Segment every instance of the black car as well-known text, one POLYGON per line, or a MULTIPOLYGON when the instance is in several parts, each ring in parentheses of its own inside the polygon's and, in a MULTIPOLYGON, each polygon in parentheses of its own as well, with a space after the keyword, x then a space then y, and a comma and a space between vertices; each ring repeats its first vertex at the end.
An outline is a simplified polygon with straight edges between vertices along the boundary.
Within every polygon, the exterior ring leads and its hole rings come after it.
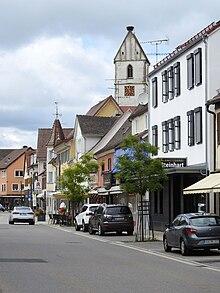
POLYGON ((128 235, 133 235, 134 228, 132 212, 128 206, 121 204, 113 204, 109 205, 100 205, 94 212, 91 216, 89 220, 89 233, 93 235, 96 231, 101 236, 102 234, 103 236, 105 232, 117 232, 118 235, 121 235, 123 231, 127 231, 128 235))
POLYGON ((220 249, 220 217, 216 215, 199 213, 190 213, 186 214, 182 214, 178 215, 170 225, 166 225, 167 228, 164 233, 163 238, 163 243, 165 252, 170 252, 172 248, 180 248, 182 255, 188 255, 192 250, 197 249, 203 249, 207 251, 211 249, 220 249))

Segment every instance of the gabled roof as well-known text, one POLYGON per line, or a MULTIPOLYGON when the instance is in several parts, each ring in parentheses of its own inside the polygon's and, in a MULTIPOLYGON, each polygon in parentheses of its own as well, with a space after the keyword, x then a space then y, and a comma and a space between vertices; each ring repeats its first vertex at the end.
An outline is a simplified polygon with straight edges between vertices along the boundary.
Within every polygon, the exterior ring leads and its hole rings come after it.
POLYGON ((16 149, 0 149, 0 161, 6 156, 10 153, 16 149))
POLYGON ((148 112, 148 104, 144 105, 139 104, 131 115, 130 118, 131 119, 133 119, 147 112, 148 112))
POLYGON ((188 40, 182 44, 176 47, 176 48, 173 52, 169 54, 164 58, 154 65, 154 69, 149 75, 149 76, 156 71, 165 64, 169 62, 171 60, 175 58, 191 47, 195 45, 197 43, 201 41, 204 37, 205 36, 209 35, 220 27, 220 21, 216 22, 213 22, 199 32, 188 40))
POLYGON ((94 116, 110 101, 112 101, 115 105, 119 112, 123 113, 123 111, 120 107, 116 101, 111 94, 110 96, 109 96, 95 105, 89 109, 89 111, 85 114, 90 116, 94 116))
POLYGON ((94 154, 99 154, 106 151, 119 147, 123 140, 123 138, 131 135, 131 123, 129 119, 127 119, 120 129, 119 129, 109 142, 110 143, 106 144, 104 148, 103 148, 99 151, 94 154))
POLYGON ((121 105, 120 108, 122 109, 123 113, 124 113, 129 110, 131 110, 131 112, 134 112, 136 110, 137 106, 129 106, 121 105))
POLYGON ((6 168, 14 162, 21 156, 30 148, 26 146, 21 149, 17 149, 13 150, 6 155, 0 162, 0 169, 4 169, 6 168))
POLYGON ((103 117, 95 116, 81 115, 77 115, 78 122, 83 136, 97 136, 101 137, 105 135, 111 128, 115 122, 120 118, 118 117, 103 117))
MULTIPOLYGON (((46 145, 47 147, 48 142, 51 137, 52 128, 40 128, 39 130, 38 128, 38 133, 37 150, 37 160, 40 161, 46 161, 47 154, 47 150, 46 145)), ((70 134, 72 130, 73 132, 73 128, 64 128, 62 129, 64 136, 64 138, 67 138, 70 134)))
POLYGON ((55 119, 53 125, 52 130, 50 134, 50 137, 47 143, 47 146, 54 146, 61 141, 63 141, 65 138, 62 127, 61 128, 61 124, 59 120, 60 119, 55 119))
POLYGON ((123 47, 126 42, 127 39, 134 38, 135 41, 137 46, 139 47, 142 54, 143 54, 144 58, 148 63, 149 65, 150 63, 145 53, 136 36, 134 32, 133 31, 134 27, 130 26, 127 27, 128 32, 123 41, 116 54, 114 60, 114 64, 116 60, 118 55, 120 55, 121 48, 123 47))

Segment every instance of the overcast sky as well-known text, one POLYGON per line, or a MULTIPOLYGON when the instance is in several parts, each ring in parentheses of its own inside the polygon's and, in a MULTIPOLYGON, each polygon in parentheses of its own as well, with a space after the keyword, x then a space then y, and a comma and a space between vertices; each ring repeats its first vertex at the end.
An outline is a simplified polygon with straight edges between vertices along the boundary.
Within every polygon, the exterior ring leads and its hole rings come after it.
MULTIPOLYGON (((113 60, 127 32, 126 27, 130 25, 134 26, 136 36, 140 42, 168 39, 170 40, 158 46, 159 53, 168 53, 212 22, 220 20, 220 0, 156 0, 152 1, 148 0, 92 0, 38 0, 34 1, 26 0, 0 0, 0 148, 21 148, 24 144, 36 148, 38 128, 51 128, 55 117, 55 102, 58 102, 58 108, 61 115, 60 120, 63 127, 74 127, 75 114, 85 114, 94 104, 110 95, 114 95, 114 67, 113 60)), ((155 63, 155 45, 148 43, 141 43, 152 65, 155 63)))

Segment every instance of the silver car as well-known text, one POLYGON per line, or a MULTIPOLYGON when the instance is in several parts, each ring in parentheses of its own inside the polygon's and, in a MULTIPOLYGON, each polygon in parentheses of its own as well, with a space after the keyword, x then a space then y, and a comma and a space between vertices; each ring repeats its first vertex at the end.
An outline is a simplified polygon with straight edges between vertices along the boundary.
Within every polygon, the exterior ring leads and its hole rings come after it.
POLYGON ((34 225, 35 223, 35 215, 33 211, 30 207, 24 206, 16 206, 11 212, 9 216, 9 224, 13 224, 17 222, 24 223, 29 223, 30 225, 34 225))
POLYGON ((197 249, 203 249, 207 251, 211 249, 220 249, 220 217, 215 215, 210 214, 198 213, 190 213, 186 214, 182 214, 178 215, 170 225, 166 225, 167 228, 164 233, 163 238, 163 243, 165 252, 170 252, 172 248, 180 248, 182 255, 188 255, 192 250, 197 249))

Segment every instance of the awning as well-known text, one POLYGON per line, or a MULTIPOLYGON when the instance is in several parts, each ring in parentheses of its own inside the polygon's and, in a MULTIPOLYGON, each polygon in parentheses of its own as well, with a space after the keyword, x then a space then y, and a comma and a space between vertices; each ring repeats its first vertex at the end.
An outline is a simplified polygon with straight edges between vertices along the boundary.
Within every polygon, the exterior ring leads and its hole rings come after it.
POLYGON ((39 194, 35 197, 40 198, 44 199, 44 195, 45 194, 41 193, 39 194))
POLYGON ((188 187, 183 190, 183 194, 198 194, 214 192, 220 192, 220 173, 213 173, 203 179, 188 187))
POLYGON ((59 199, 66 200, 68 199, 66 195, 63 193, 59 191, 55 192, 52 194, 55 199, 59 199))

